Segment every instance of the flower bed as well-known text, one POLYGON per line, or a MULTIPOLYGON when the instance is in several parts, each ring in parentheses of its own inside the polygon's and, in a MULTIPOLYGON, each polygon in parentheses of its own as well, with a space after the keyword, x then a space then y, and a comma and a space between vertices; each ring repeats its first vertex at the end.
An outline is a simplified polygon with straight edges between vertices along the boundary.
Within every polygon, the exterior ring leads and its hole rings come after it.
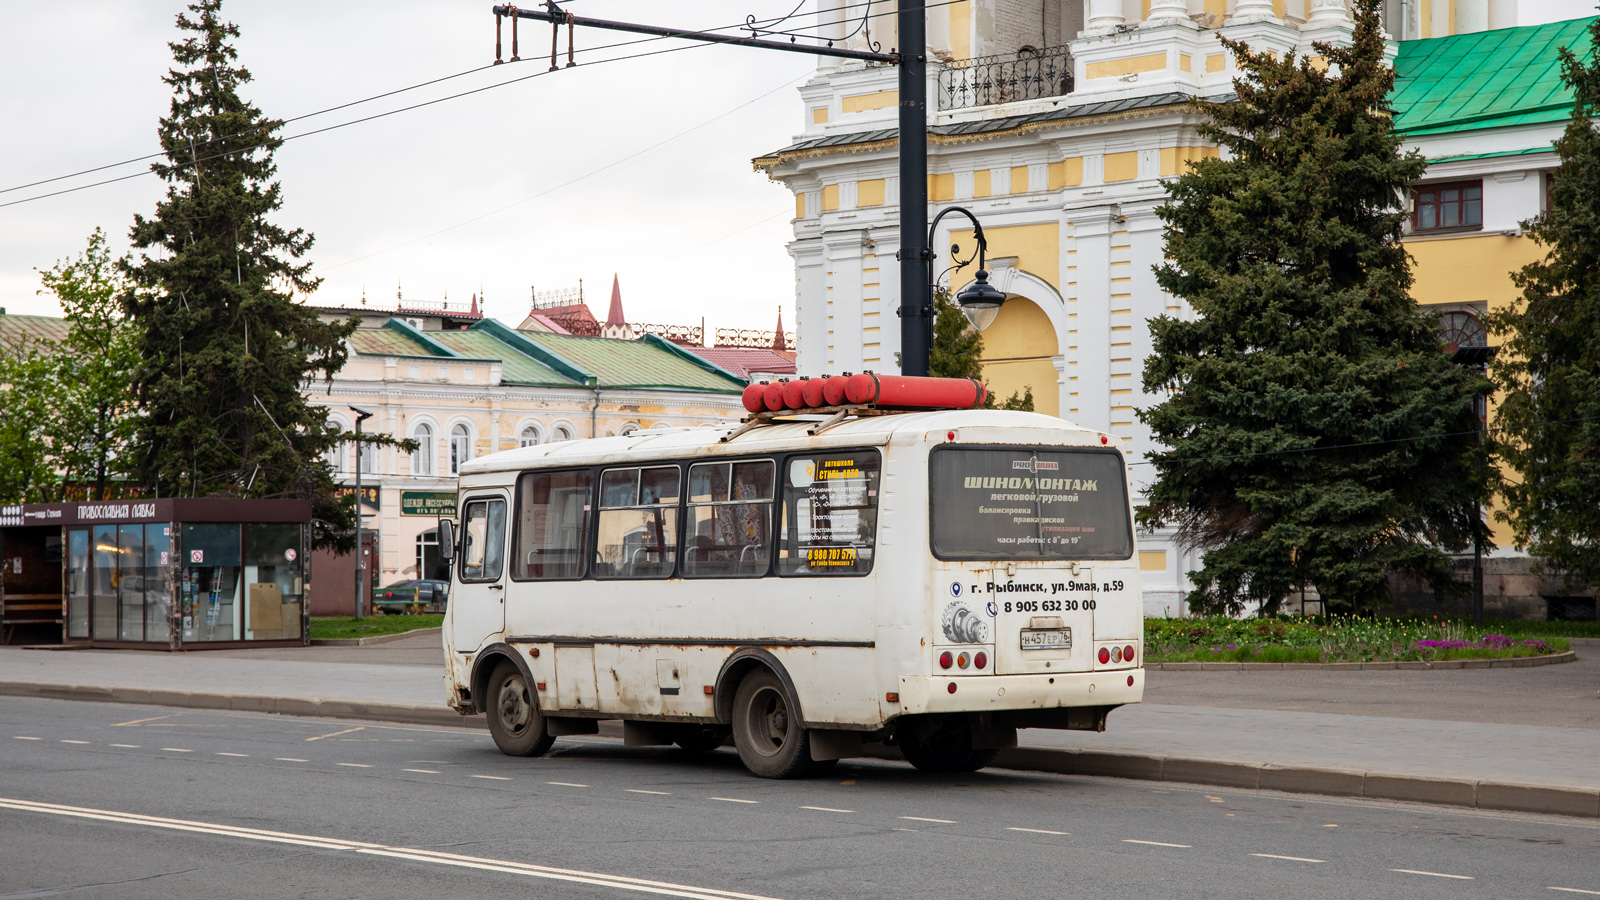
POLYGON ((1429 661, 1537 656, 1566 652, 1570 646, 1564 638, 1510 638, 1498 633, 1482 633, 1461 622, 1435 619, 1382 619, 1335 617, 1325 620, 1285 617, 1243 620, 1219 617, 1202 619, 1147 619, 1145 624, 1146 660, 1151 663, 1192 661, 1302 663, 1429 661))

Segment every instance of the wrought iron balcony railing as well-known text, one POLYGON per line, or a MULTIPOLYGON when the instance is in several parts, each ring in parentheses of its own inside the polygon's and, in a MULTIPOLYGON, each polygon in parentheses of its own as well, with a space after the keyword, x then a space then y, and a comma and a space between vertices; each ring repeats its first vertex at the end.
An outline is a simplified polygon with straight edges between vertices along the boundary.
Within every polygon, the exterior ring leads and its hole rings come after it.
POLYGON ((942 66, 939 75, 938 109, 942 111, 963 109, 1064 95, 1073 91, 1073 64, 1069 48, 1055 47, 1037 51, 1025 50, 1018 53, 950 61, 942 66))

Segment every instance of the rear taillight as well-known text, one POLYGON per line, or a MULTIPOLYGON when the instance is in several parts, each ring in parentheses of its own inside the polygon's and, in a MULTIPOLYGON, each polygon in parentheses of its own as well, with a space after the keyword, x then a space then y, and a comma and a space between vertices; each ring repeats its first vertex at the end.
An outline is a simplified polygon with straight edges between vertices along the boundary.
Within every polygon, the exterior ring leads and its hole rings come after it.
POLYGON ((980 651, 975 655, 973 664, 976 669, 982 669, 986 668, 987 662, 987 656, 985 652, 980 651))
POLYGON ((959 668, 966 669, 970 663, 970 659, 967 653, 961 652, 957 658, 957 664, 959 668))
POLYGON ((1112 650, 1112 658, 1113 662, 1118 663, 1122 662, 1123 657, 1122 648, 1118 647, 1114 647, 1112 650))
POLYGON ((953 661, 953 657, 952 653, 948 651, 944 651, 939 658, 940 668, 947 669, 951 668, 953 661))
POLYGON ((1133 662, 1135 654, 1134 648, 1131 644, 1123 648, 1123 658, 1125 662, 1133 662))
POLYGON ((1111 652, 1109 648, 1101 647, 1098 653, 1098 659, 1101 664, 1108 664, 1111 659, 1111 652))

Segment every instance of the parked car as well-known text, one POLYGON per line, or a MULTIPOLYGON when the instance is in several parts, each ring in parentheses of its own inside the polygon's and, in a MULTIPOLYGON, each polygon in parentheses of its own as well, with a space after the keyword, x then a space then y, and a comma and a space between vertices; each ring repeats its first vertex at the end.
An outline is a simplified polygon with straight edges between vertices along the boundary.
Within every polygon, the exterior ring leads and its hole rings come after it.
POLYGON ((449 582, 441 580, 414 579, 397 582, 375 591, 372 602, 374 610, 389 613, 418 612, 443 613, 447 607, 449 582))

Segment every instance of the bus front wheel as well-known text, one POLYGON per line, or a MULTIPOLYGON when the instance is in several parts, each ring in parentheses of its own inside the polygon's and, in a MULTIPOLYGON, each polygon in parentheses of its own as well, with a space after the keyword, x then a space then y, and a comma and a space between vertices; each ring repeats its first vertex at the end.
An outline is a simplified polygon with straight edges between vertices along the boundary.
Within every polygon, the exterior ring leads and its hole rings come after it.
POLYGON ((813 764, 809 748, 809 736, 799 718, 797 705, 777 676, 767 669, 757 669, 746 676, 740 683, 735 695, 732 713, 734 741, 741 760, 748 770, 760 778, 791 778, 808 774, 813 764))
POLYGON ((514 756, 536 756, 545 754, 554 743, 554 738, 546 733, 544 718, 539 710, 536 696, 523 674, 512 662, 504 661, 496 667, 490 677, 486 711, 489 729, 496 745, 504 754, 514 756))

